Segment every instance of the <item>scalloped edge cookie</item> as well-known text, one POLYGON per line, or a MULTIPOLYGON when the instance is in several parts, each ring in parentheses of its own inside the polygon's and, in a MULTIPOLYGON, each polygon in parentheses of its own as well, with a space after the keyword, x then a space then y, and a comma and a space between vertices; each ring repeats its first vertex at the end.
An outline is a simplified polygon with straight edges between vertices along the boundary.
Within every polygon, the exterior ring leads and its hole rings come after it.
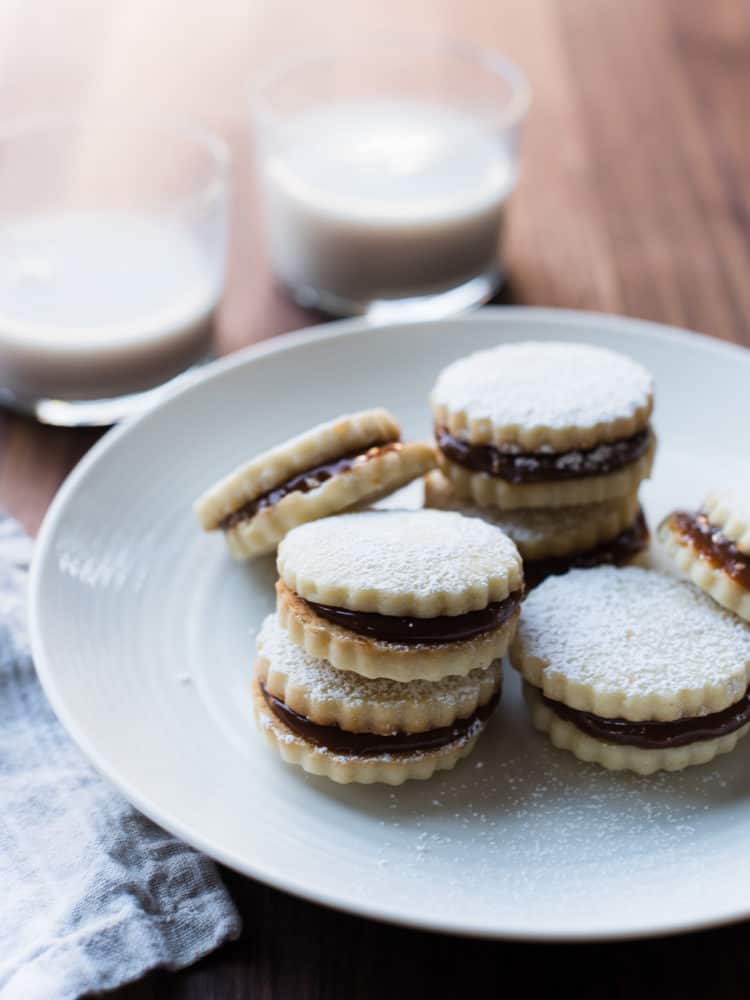
POLYGON ((750 556, 750 514, 743 511, 741 503, 732 492, 709 494, 702 505, 702 509, 706 514, 711 524, 716 527, 726 539, 733 543, 739 551, 746 555, 750 556))
POLYGON ((466 515, 483 518, 503 530, 515 543, 523 559, 531 561, 546 558, 573 555, 591 550, 600 544, 612 540, 632 525, 640 508, 637 489, 628 495, 603 502, 562 508, 501 509, 475 506, 457 495, 448 479, 438 470, 425 476, 425 506, 440 509, 455 510, 466 515))
MULTIPOLYGON (((436 423, 446 427, 450 433, 463 437, 473 444, 518 445, 526 452, 545 447, 556 452, 590 448, 600 444, 630 437, 647 427, 653 408, 653 380, 649 372, 631 357, 606 348, 576 342, 526 341, 500 345, 456 360, 441 371, 430 395, 431 407, 436 423), (499 388, 482 384, 484 375, 501 366, 513 373, 514 355, 524 355, 523 364, 527 370, 540 371, 538 389, 526 386, 531 398, 545 399, 546 380, 549 373, 543 370, 550 357, 562 354, 556 374, 569 369, 576 370, 574 353, 607 362, 607 371, 599 373, 591 384, 594 388, 604 375, 611 374, 613 361, 619 364, 631 380, 632 397, 629 404, 623 403, 622 412, 607 419, 598 419, 592 424, 572 424, 553 426, 549 423, 499 423, 483 412, 477 417, 469 411, 491 410, 493 397, 502 399, 503 395, 499 388), (448 400, 452 393, 467 400, 466 404, 457 406, 448 400), (484 404, 478 400, 483 391, 486 395, 484 404), (479 368, 479 378, 471 369, 479 368)), ((566 399, 575 398, 578 387, 573 386, 566 399)), ((587 372, 590 381, 597 373, 587 372)), ((521 411, 529 408, 519 403, 521 411)))
POLYGON ((552 482, 517 484, 509 483, 501 478, 471 471, 449 460, 438 450, 437 463, 441 471, 451 484, 458 498, 471 499, 480 507, 494 507, 508 510, 530 508, 551 508, 577 506, 610 501, 636 493, 642 481, 650 477, 656 450, 656 438, 652 431, 649 449, 638 460, 610 473, 552 482))
POLYGON ((319 725, 337 726, 346 731, 391 735, 402 732, 419 733, 450 726, 458 720, 470 717, 478 708, 487 703, 502 689, 502 665, 498 659, 483 670, 473 670, 465 676, 454 675, 437 682, 420 680, 403 683, 384 679, 368 679, 352 672, 338 670, 326 661, 314 659, 295 643, 271 615, 266 619, 256 640, 256 675, 270 694, 278 698, 293 711, 319 725), (274 660, 274 646, 280 641, 287 647, 274 660), (290 655, 302 661, 297 668, 288 666, 290 655), (340 691, 342 686, 351 688, 348 697, 340 691), (312 670, 312 676, 305 677, 306 668, 312 670), (320 674, 324 680, 321 691, 320 674))
POLYGON ((219 527, 221 521, 244 505, 297 474, 371 443, 375 440, 394 441, 400 439, 401 429, 394 416, 382 407, 341 416, 315 426, 243 463, 213 486, 196 501, 194 509, 204 530, 213 530, 219 527))
POLYGON ((418 680, 439 681, 452 675, 465 675, 474 670, 486 670, 493 661, 504 657, 514 636, 521 612, 520 608, 499 628, 474 638, 437 645, 397 645, 361 636, 321 618, 280 580, 277 584, 277 611, 280 624, 287 630, 292 641, 312 656, 326 660, 336 669, 350 671, 372 679, 381 678, 404 682, 418 680))
POLYGON ((523 693, 534 728, 547 735, 554 746, 570 752, 581 761, 596 763, 609 770, 628 770, 646 776, 661 770, 675 771, 709 762, 719 755, 731 752, 750 729, 750 723, 732 733, 713 739, 699 741, 682 747, 658 749, 648 749, 624 745, 619 745, 599 740, 581 731, 571 722, 560 717, 542 701, 539 690, 528 682, 523 684, 523 693))
MULTIPOLYGON (((622 718, 632 722, 647 721, 670 721, 723 711, 742 697, 750 683, 750 657, 743 664, 739 657, 735 671, 712 684, 708 676, 703 684, 692 689, 652 690, 647 693, 618 688, 597 691, 593 684, 567 677, 555 664, 533 654, 525 647, 524 624, 529 628, 530 615, 527 602, 544 600, 544 587, 569 589, 575 580, 586 577, 587 583, 601 591, 603 574, 638 574, 640 581, 657 578, 676 587, 687 588, 686 594, 692 593, 689 585, 665 574, 633 567, 621 568, 600 567, 593 569, 572 571, 564 576, 549 578, 531 593, 525 605, 521 627, 517 630, 510 648, 510 663, 528 683, 541 690, 546 697, 563 703, 571 708, 591 713, 603 718, 622 718)), ((731 621, 731 617, 713 605, 697 591, 693 591, 711 613, 731 621)), ((571 589, 569 600, 574 603, 578 595, 571 589)), ((738 630, 744 626, 735 623, 738 630)), ((559 593, 555 599, 560 602, 559 593)))
POLYGON ((398 451, 388 451, 331 478, 318 487, 308 492, 295 491, 225 532, 226 542, 233 557, 240 560, 273 552, 292 529, 306 523, 336 514, 359 503, 372 501, 400 488, 434 468, 436 461, 435 449, 425 442, 400 442, 398 451))
POLYGON ((721 606, 735 614, 744 621, 750 623, 750 592, 735 581, 719 567, 712 566, 689 542, 671 528, 668 515, 659 525, 657 535, 667 554, 682 574, 721 606))
POLYGON ((487 726, 487 722, 477 721, 470 731, 449 744, 436 750, 415 752, 410 754, 388 754, 360 758, 338 754, 309 742, 296 735, 269 710, 256 679, 252 680, 252 694, 256 721, 265 738, 286 763, 294 764, 315 775, 324 776, 340 784, 358 783, 363 784, 381 783, 398 786, 408 780, 427 780, 440 770, 450 770, 463 758, 471 753, 479 737, 487 726))
POLYGON ((346 514, 305 525, 288 534, 278 549, 277 572, 288 588, 301 597, 318 604, 395 617, 406 616, 425 618, 460 615, 486 608, 490 603, 499 602, 523 588, 522 560, 513 542, 500 530, 485 522, 453 512, 429 510, 372 510, 346 514), (456 566, 463 559, 462 573, 456 566))

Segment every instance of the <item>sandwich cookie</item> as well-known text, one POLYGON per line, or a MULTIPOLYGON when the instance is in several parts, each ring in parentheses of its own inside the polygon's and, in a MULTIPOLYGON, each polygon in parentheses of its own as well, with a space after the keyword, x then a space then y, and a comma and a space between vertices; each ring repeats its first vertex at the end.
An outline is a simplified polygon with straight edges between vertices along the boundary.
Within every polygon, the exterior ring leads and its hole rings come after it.
POLYGON ((367 679, 351 672, 339 670, 309 654, 292 642, 275 615, 268 616, 257 638, 257 658, 253 694, 256 717, 263 734, 286 762, 297 764, 309 772, 340 782, 400 784, 407 779, 428 779, 435 771, 449 769, 470 752, 500 699, 502 675, 499 660, 463 676, 453 676, 434 683, 420 680, 403 683, 382 679, 367 679))
POLYGON ((548 734, 555 746, 571 751, 578 759, 596 762, 611 770, 627 769, 643 774, 701 764, 733 749, 750 728, 750 631, 697 589, 670 576, 633 567, 621 569, 602 567, 547 579, 526 599, 522 620, 511 651, 511 662, 525 679, 524 691, 534 727, 548 734))
POLYGON ((453 512, 376 510, 335 516, 293 529, 280 545, 278 555, 277 609, 280 622, 293 641, 313 656, 330 662, 334 667, 374 678, 388 678, 403 682, 419 679, 434 680, 485 668, 504 655, 517 625, 523 591, 522 560, 513 542, 497 527, 453 512))
POLYGON ((709 495, 701 509, 696 512, 678 510, 667 516, 659 526, 658 537, 677 566, 689 579, 707 593, 719 604, 732 611, 745 621, 750 623, 750 503, 736 494, 729 493, 709 495))
POLYGON ((636 493, 604 502, 570 507, 503 510, 498 508, 480 507, 458 497, 450 483, 440 471, 434 471, 425 478, 425 505, 431 508, 457 510, 468 516, 481 517, 503 530, 515 543, 523 559, 525 584, 528 591, 548 576, 563 574, 574 568, 589 568, 599 565, 626 565, 642 559, 649 546, 649 530, 636 493))
POLYGON ((632 359, 603 348, 574 343, 524 342, 482 351, 451 364, 439 376, 431 395, 440 468, 461 497, 473 499, 479 505, 508 509, 583 505, 634 495, 641 481, 650 475, 656 441, 649 423, 654 401, 651 375, 632 359))
POLYGON ((295 526, 331 515, 359 503, 372 500, 394 491, 427 472, 436 465, 434 449, 425 442, 401 442, 399 424, 385 409, 375 409, 342 417, 318 426, 262 454, 236 469, 197 501, 195 509, 204 531, 223 530, 231 553, 238 560, 272 552, 284 536, 295 526))

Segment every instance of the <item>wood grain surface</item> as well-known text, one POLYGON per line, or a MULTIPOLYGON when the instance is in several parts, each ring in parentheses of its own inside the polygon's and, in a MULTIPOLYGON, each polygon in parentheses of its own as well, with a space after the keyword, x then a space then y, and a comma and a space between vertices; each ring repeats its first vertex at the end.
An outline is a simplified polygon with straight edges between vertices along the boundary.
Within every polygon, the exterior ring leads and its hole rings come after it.
MULTIPOLYGON (((230 139, 235 157, 235 193, 230 277, 218 327, 222 352, 313 322, 275 290, 267 269, 256 211, 247 95, 263 74, 280 58, 345 44, 353 36, 385 29, 442 34, 502 49, 526 67, 536 95, 524 143, 524 176, 513 201, 509 245, 511 280, 500 301, 603 310, 690 327, 750 347, 750 7, 741 0, 310 0, 66 0, 5 0, 0 6, 0 116, 80 107, 114 117, 140 109, 193 114, 230 139)), ((567 978, 579 997, 747 996, 750 933, 745 925, 666 941, 570 947, 459 941, 387 927, 317 908, 228 873, 226 878, 246 918, 243 938, 189 971, 158 974, 117 994, 127 1000, 270 998, 454 997, 472 986, 494 996, 513 985, 527 995, 551 995, 567 978)), ((0 417, 0 503, 34 532, 61 480, 96 438, 97 433, 48 429, 4 413, 0 417)))

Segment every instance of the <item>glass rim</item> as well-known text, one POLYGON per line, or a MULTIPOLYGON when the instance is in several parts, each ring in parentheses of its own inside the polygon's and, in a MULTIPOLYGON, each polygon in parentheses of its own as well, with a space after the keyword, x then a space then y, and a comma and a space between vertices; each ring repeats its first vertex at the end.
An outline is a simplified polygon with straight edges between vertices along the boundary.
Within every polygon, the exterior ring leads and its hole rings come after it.
MULTIPOLYGON (((511 87, 507 103, 498 116, 496 124, 504 129, 511 128, 523 120, 531 105, 533 91, 528 77, 519 65, 499 51, 474 43, 437 34, 431 35, 417 33, 380 31, 367 38, 357 38, 358 47, 366 46, 367 50, 397 43, 401 47, 408 45, 415 46, 423 52, 437 52, 475 66, 491 76, 504 80, 511 87)), ((291 56, 267 72, 253 90, 250 99, 251 110, 260 122, 269 123, 278 117, 268 91, 298 73, 317 65, 342 62, 351 57, 341 53, 341 49, 328 48, 315 54, 291 56)))
POLYGON ((0 118, 0 147, 26 137, 39 137, 56 133, 72 133, 78 130, 87 133, 101 132, 169 134, 189 142, 207 154, 212 166, 211 174, 206 181, 195 187, 188 196, 189 200, 205 198, 228 188, 231 174, 232 156, 228 143, 218 135, 188 116, 175 115, 171 121, 156 115, 127 115, 121 118, 105 117, 101 114, 89 116, 82 112, 57 112, 40 111, 0 118))

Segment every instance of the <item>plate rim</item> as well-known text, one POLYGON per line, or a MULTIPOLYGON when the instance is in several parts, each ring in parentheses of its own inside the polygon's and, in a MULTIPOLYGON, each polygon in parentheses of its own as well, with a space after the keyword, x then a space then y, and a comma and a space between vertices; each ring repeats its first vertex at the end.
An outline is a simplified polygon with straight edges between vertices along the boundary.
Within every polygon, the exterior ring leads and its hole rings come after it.
POLYGON ((459 321, 468 323, 551 322, 564 326, 610 327, 627 334, 653 335, 679 343, 688 342, 712 353, 748 357, 748 348, 694 331, 636 317, 584 310, 518 306, 487 306, 469 315, 427 321, 395 320, 376 324, 362 318, 338 320, 302 328, 261 341, 208 364, 132 418, 108 431, 84 456, 63 481, 47 509, 35 541, 28 583, 28 612, 29 634, 34 667, 47 699, 65 730, 95 769, 140 812, 163 829, 228 868, 297 897, 353 915, 405 927, 469 938, 547 942, 585 942, 654 938, 730 924, 750 917, 750 904, 696 918, 641 922, 625 921, 619 929, 538 930, 474 926, 464 920, 461 926, 435 913, 428 918, 405 915, 383 905, 348 896, 338 891, 327 891, 240 858, 208 840, 146 796, 105 759, 68 708, 55 678, 54 655, 47 648, 42 625, 41 579, 60 521, 81 482, 105 454, 163 407, 230 370, 251 364, 264 356, 282 353, 311 342, 370 333, 375 335, 383 328, 433 326, 459 321))

